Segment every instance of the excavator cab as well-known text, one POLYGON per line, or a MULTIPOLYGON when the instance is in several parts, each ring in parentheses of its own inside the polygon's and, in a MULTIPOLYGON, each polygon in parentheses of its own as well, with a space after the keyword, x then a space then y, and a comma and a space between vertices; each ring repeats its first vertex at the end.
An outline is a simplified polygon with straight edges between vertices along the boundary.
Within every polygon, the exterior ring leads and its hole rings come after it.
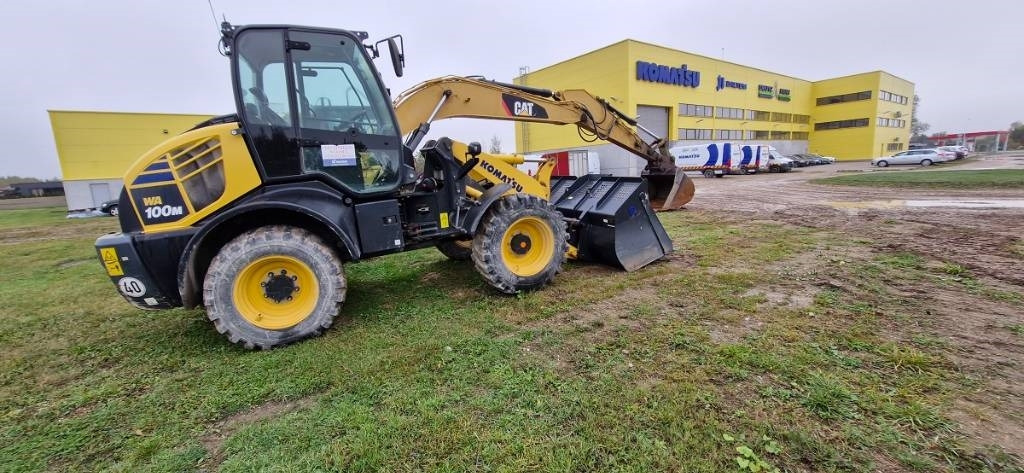
POLYGON ((415 178, 408 153, 403 148, 400 131, 386 89, 373 65, 367 46, 362 43, 366 33, 284 26, 252 26, 230 29, 224 34, 230 51, 233 83, 239 119, 253 158, 267 181, 313 175, 340 187, 357 198, 393 193, 402 185, 415 178))

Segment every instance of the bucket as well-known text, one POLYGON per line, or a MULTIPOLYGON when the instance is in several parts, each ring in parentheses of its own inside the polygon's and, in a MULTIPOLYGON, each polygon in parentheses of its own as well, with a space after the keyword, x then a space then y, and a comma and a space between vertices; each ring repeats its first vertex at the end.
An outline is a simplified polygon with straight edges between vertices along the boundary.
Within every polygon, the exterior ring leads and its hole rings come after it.
POLYGON ((631 271, 641 268, 661 258, 673 250, 672 242, 651 206, 647 180, 639 177, 622 177, 591 174, 580 177, 552 177, 551 182, 551 202, 569 222, 569 243, 577 248, 577 258, 582 261, 592 261, 622 268, 631 271))

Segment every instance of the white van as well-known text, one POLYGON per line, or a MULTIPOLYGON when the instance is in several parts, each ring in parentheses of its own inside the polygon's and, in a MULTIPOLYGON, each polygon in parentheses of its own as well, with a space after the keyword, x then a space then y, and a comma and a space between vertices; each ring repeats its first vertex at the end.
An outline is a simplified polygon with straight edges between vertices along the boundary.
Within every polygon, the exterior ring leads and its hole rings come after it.
POLYGON ((790 172, 794 167, 794 161, 778 152, 774 147, 768 145, 769 156, 767 170, 770 172, 790 172))
POLYGON ((755 173, 762 169, 762 164, 768 162, 769 158, 769 151, 768 146, 760 144, 746 144, 742 145, 738 145, 741 151, 741 158, 739 167, 740 173, 749 174, 755 173))
POLYGON ((733 143, 721 142, 696 145, 688 145, 676 146, 669 149, 670 154, 674 157, 676 167, 688 171, 696 171, 701 173, 706 177, 721 177, 733 171, 738 171, 742 156, 740 147, 733 143))

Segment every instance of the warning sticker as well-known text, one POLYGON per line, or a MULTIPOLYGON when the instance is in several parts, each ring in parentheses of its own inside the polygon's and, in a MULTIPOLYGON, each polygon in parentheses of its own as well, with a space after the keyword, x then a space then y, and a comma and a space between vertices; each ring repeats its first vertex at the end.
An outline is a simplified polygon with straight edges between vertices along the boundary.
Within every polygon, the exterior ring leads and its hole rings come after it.
POLYGON ((357 158, 354 144, 344 144, 342 145, 320 145, 323 167, 357 166, 357 158))
POLYGON ((447 212, 443 212, 441 213, 440 214, 440 228, 445 229, 449 227, 449 215, 447 212))
POLYGON ((115 248, 111 247, 100 249, 101 258, 107 271, 109 276, 120 276, 124 274, 123 270, 120 264, 120 261, 115 248))

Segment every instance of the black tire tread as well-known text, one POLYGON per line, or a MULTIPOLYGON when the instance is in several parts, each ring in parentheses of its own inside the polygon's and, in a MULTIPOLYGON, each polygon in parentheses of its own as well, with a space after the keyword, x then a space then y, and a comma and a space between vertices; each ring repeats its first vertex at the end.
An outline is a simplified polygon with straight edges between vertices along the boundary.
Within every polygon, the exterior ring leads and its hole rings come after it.
POLYGON ((566 258, 568 236, 565 223, 560 213, 548 202, 535 196, 524 194, 516 194, 501 198, 491 206, 483 218, 473 241, 472 256, 476 269, 489 285, 506 294, 515 294, 522 291, 538 289, 551 282, 556 274, 560 273, 566 258), (550 222, 556 239, 553 260, 545 270, 528 278, 520 278, 506 269, 501 257, 501 240, 506 229, 514 222, 522 216, 539 216, 550 222))
POLYGON ((240 235, 222 247, 211 262, 204 279, 203 294, 207 316, 213 323, 217 332, 225 336, 231 343, 241 345, 250 350, 257 349, 265 350, 320 335, 325 330, 331 327, 345 299, 347 287, 343 269, 339 258, 319 237, 301 228, 282 225, 273 225, 257 228, 240 235), (334 303, 330 305, 299 324, 300 330, 288 330, 281 336, 275 336, 275 331, 261 330, 269 335, 262 337, 246 337, 237 324, 246 323, 236 312, 224 312, 215 299, 218 284, 231 284, 236 276, 229 268, 232 262, 249 256, 260 248, 267 246, 285 248, 304 248, 317 261, 313 264, 327 267, 326 275, 319 271, 316 275, 319 280, 333 281, 334 303), (311 319, 318 319, 313 323, 305 323, 311 319))

